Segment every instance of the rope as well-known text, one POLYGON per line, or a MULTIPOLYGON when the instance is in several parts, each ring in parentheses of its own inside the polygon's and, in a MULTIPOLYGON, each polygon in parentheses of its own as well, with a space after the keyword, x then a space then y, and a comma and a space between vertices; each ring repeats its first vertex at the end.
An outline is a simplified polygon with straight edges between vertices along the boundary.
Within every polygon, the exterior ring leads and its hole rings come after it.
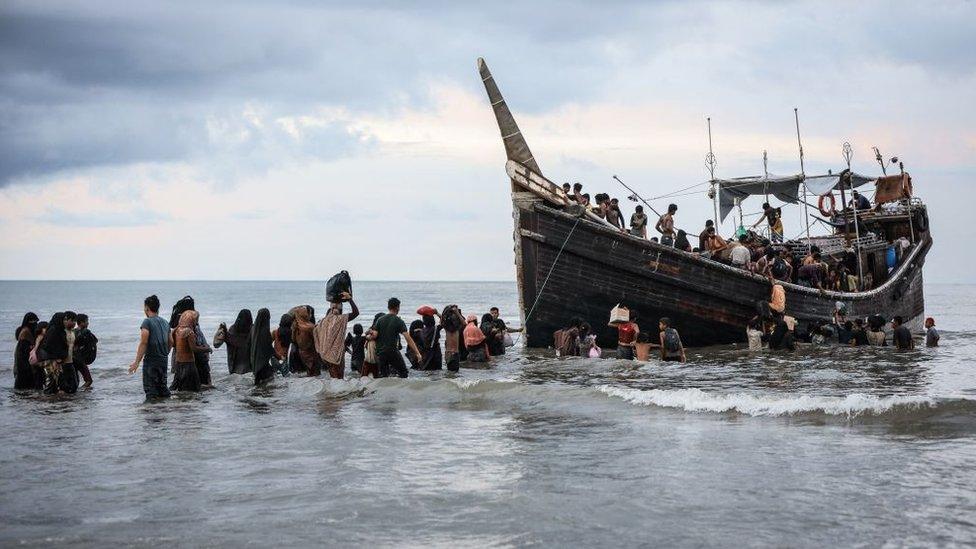
MULTIPOLYGON (((527 325, 530 317, 531 317, 554 270, 556 265, 575 230, 582 219, 582 217, 578 217, 576 221, 559 250, 542 285, 537 293, 537 295, 530 309, 523 322, 523 330, 527 329, 527 325)), ((521 332, 516 340, 516 344, 521 340, 522 335, 521 332)))

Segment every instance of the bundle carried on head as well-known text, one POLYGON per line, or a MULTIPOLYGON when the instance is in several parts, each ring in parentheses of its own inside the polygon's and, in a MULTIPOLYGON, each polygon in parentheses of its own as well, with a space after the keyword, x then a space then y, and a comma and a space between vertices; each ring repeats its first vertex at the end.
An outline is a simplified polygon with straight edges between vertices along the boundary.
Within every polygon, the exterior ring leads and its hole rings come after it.
POLYGON ((344 270, 332 276, 327 282, 326 287, 326 300, 331 303, 338 302, 347 300, 341 294, 348 293, 351 297, 352 291, 350 274, 344 270))

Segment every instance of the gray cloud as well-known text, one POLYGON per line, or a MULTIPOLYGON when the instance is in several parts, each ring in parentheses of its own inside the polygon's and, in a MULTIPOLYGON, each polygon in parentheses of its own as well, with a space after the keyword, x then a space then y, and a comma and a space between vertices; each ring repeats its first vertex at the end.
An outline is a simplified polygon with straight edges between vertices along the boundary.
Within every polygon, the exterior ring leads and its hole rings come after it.
POLYGON ((151 226, 171 219, 169 215, 141 208, 125 211, 94 213, 86 213, 69 211, 59 208, 50 208, 42 215, 35 217, 36 221, 47 224, 69 228, 107 228, 130 227, 151 226))
POLYGON ((522 111, 548 110, 566 102, 586 102, 622 83, 610 79, 630 66, 652 66, 655 73, 641 76, 652 90, 693 86, 698 72, 712 75, 697 92, 709 98, 724 92, 713 85, 716 80, 759 93, 790 86, 829 87, 818 75, 839 66, 880 63, 919 67, 939 78, 970 78, 976 66, 972 4, 948 4, 939 9, 903 4, 858 3, 839 12, 816 4, 735 4, 535 2, 471 3, 429 2, 404 8, 399 2, 328 3, 286 2, 259 4, 232 2, 159 4, 146 2, 72 3, 5 2, 0 9, 0 186, 62 170, 153 161, 190 161, 206 166, 215 178, 232 180, 240 169, 260 169, 292 157, 337 158, 363 145, 338 126, 318 129, 299 147, 280 131, 252 129, 248 138, 233 144, 214 142, 206 124, 214 116, 233 122, 248 103, 259 103, 272 117, 305 114, 322 105, 342 106, 353 111, 385 113, 405 106, 428 108, 427 82, 447 78, 481 94, 473 60, 483 55, 504 78, 504 88, 522 111), (682 58, 708 63, 700 67, 681 65, 682 58), (652 64, 654 59, 668 60, 664 67, 652 64))

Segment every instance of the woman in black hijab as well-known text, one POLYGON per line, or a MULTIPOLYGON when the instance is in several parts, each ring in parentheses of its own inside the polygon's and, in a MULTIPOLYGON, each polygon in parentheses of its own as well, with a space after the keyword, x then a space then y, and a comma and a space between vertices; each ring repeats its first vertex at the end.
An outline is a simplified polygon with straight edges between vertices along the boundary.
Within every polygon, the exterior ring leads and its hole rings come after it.
POLYGON ((250 333, 250 352, 249 357, 250 367, 254 374, 255 385, 261 385, 268 382, 274 378, 274 369, 271 364, 271 359, 274 355, 273 340, 270 329, 270 311, 266 308, 262 308, 258 312, 250 333))
POLYGON ((275 366, 278 371, 283 377, 288 376, 290 372, 288 362, 292 339, 292 325, 294 320, 291 314, 286 313, 281 316, 278 327, 272 333, 273 346, 276 362, 275 366))
POLYGON ((36 388, 33 369, 30 364, 30 353, 33 348, 36 330, 39 319, 33 312, 27 312, 23 318, 22 323, 15 331, 15 338, 17 342, 15 350, 14 365, 14 390, 28 390, 36 388))
POLYGON ((249 344, 251 329, 253 325, 252 313, 247 309, 242 309, 233 325, 229 329, 222 322, 214 339, 214 347, 219 348, 222 344, 227 343, 227 361, 230 374, 243 374, 250 371, 249 344))
POLYGON ((441 327, 436 323, 435 318, 431 315, 426 315, 422 317, 423 328, 422 333, 423 349, 422 347, 423 355, 421 362, 421 369, 426 370, 438 370, 442 368, 442 355, 439 338, 441 327))
POLYGON ((53 315, 49 323, 39 350, 38 357, 44 367, 47 379, 44 393, 53 394, 63 389, 59 388, 59 378, 66 378, 62 374, 62 362, 68 357, 67 337, 64 325, 64 313, 58 312, 53 315))
MULTIPOLYGON (((410 323, 409 330, 411 338, 413 338, 419 350, 423 353, 426 346, 423 337, 423 330, 424 326, 422 320, 415 320, 410 323)), ((408 357, 407 357, 411 364, 411 368, 416 369, 423 367, 419 356, 415 358, 412 353, 408 353, 408 357)))

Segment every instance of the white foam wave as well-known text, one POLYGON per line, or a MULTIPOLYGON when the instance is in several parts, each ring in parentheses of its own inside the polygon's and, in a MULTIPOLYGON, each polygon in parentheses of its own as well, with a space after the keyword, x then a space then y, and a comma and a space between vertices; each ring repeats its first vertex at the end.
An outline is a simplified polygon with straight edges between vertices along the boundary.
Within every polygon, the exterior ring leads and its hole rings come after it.
POLYGON ((670 390, 641 390, 604 385, 596 387, 600 392, 636 405, 682 409, 693 412, 710 412, 714 413, 737 412, 752 416, 779 416, 818 412, 830 415, 841 415, 854 416, 865 413, 880 414, 900 406, 918 408, 936 405, 932 399, 918 396, 893 396, 885 397, 856 393, 840 397, 801 395, 767 396, 742 393, 720 394, 708 393, 697 388, 670 390))

